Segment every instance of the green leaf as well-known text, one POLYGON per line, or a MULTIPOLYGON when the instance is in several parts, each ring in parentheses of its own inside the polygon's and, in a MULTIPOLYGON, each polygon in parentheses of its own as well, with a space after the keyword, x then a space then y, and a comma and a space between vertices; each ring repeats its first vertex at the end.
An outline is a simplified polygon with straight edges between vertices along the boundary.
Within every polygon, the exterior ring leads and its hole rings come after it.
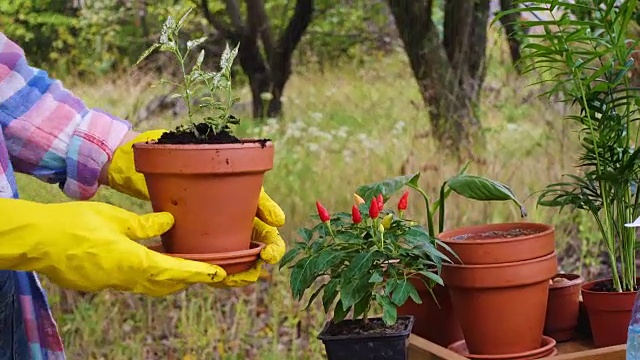
POLYGON ((331 279, 327 284, 326 288, 324 290, 322 299, 325 312, 328 312, 331 306, 335 300, 338 294, 338 288, 340 281, 339 279, 331 279))
POLYGON ((383 314, 382 318, 385 323, 390 326, 396 323, 397 319, 397 308, 388 297, 376 294, 376 299, 378 303, 382 306, 383 310, 383 314))
POLYGON ((482 201, 506 201, 510 200, 517 204, 520 208, 522 218, 527 216, 525 207, 517 198, 508 186, 496 181, 486 178, 478 176, 465 174, 461 174, 453 177, 447 180, 447 184, 453 191, 467 198, 482 201))
POLYGON ((134 65, 135 66, 136 66, 149 55, 157 48, 162 44, 156 43, 154 44, 142 53, 134 65))
POLYGON ((397 284, 398 280, 396 278, 392 278, 388 280, 386 285, 384 294, 387 296, 391 295, 391 294, 394 290, 397 284))
POLYGON ((353 313, 353 319, 358 318, 362 315, 369 309, 372 296, 372 294, 368 293, 355 304, 353 308, 354 312, 353 313))
POLYGON ((226 43, 225 50, 224 50, 220 60, 220 66, 223 72, 228 73, 229 73, 232 66, 233 62, 237 55, 239 47, 239 43, 237 44, 235 48, 231 49, 228 43, 226 43))
MULTIPOLYGON (((203 43, 203 42, 207 40, 207 36, 205 36, 200 38, 192 40, 187 41, 187 47, 188 49, 192 49, 203 43)), ((200 60, 200 57, 204 58, 204 49, 202 49, 196 62, 196 66, 199 66, 202 62, 202 60, 200 60)))
POLYGON ((323 284, 312 294, 312 295, 308 301, 307 306, 302 310, 307 310, 316 298, 322 291, 327 285, 327 283, 323 284))
POLYGON ((188 9, 179 20, 177 25, 176 30, 181 28, 185 22, 190 13, 194 10, 193 9, 192 7, 188 9))
POLYGON ((296 257, 302 249, 299 247, 294 247, 286 253, 285 254, 281 259, 279 264, 279 268, 280 270, 296 257))
POLYGON ((333 320, 336 322, 341 322, 346 316, 349 312, 351 308, 350 306, 345 308, 342 303, 342 299, 339 299, 334 310, 334 316, 333 320))
POLYGON ((195 64, 194 66, 199 69, 203 62, 205 54, 205 49, 202 49, 199 54, 195 64))
POLYGON ((372 199, 380 194, 382 194, 385 201, 389 199, 394 194, 410 183, 416 185, 420 177, 420 173, 414 173, 416 174, 396 177, 379 182, 372 183, 358 187, 356 193, 365 200, 368 204, 372 199))
POLYGON ((342 278, 348 281, 352 281, 360 277, 370 269, 373 264, 375 253, 376 252, 371 251, 360 253, 354 257, 351 264, 347 268, 344 272, 342 278))
POLYGON ((443 279, 442 281, 441 277, 436 274, 432 272, 425 271, 421 271, 420 274, 421 274, 427 278, 438 284, 442 286, 444 286, 443 279))
POLYGON ((346 278, 342 277, 341 282, 341 296, 342 304, 345 310, 355 304, 363 298, 367 293, 371 293, 374 285, 368 282, 368 277, 361 277, 354 281, 354 278, 346 278))
POLYGON ((325 273, 329 269, 341 261, 344 254, 344 252, 337 251, 331 248, 327 248, 322 250, 317 254, 316 267, 315 266, 316 273, 325 273))
POLYGON ((374 272, 376 273, 373 273, 369 280, 370 283, 378 283, 383 281, 383 277, 381 276, 379 272, 374 272))
POLYGON ((309 229, 305 228, 300 228, 299 230, 298 228, 298 233, 302 238, 305 242, 309 242, 312 239, 313 235, 313 231, 309 229))
POLYGON ((315 261, 315 257, 309 257, 303 259, 294 266, 291 273, 290 278, 290 285, 293 295, 296 300, 300 300, 307 288, 314 282, 315 261))
POLYGON ((418 298, 419 302, 416 302, 420 305, 421 301, 415 288, 408 279, 404 278, 399 280, 393 292, 391 299, 393 303, 399 306, 403 305, 410 296, 414 299, 418 298))
POLYGON ((422 300, 419 294, 413 285, 412 284, 413 291, 410 290, 409 295, 413 301, 417 304, 422 304, 422 300))

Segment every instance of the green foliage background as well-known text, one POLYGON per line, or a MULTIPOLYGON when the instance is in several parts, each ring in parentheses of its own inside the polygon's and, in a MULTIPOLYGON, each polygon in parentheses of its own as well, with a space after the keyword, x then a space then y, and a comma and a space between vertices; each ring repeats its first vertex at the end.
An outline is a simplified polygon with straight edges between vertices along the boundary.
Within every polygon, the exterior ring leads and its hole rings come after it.
MULTIPOLYGON (((101 76, 112 72, 126 69, 133 64, 141 52, 156 40, 145 33, 154 34, 169 14, 183 13, 191 6, 198 13, 190 24, 188 37, 202 36, 214 32, 199 11, 199 1, 160 0, 147 2, 145 21, 141 22, 139 1, 109 0, 87 0, 80 9, 73 6, 74 1, 62 0, 15 0, 0 2, 0 23, 5 34, 23 47, 31 64, 49 71, 57 77, 73 76, 78 77, 101 76)), ((384 1, 358 0, 318 0, 313 20, 298 50, 297 62, 316 62, 325 66, 337 61, 358 59, 362 54, 394 46, 390 39, 393 28, 384 1)), ((264 3, 275 37, 283 30, 295 7, 295 0, 269 0, 264 3)), ((220 17, 226 19, 223 2, 210 0, 210 11, 220 17)))

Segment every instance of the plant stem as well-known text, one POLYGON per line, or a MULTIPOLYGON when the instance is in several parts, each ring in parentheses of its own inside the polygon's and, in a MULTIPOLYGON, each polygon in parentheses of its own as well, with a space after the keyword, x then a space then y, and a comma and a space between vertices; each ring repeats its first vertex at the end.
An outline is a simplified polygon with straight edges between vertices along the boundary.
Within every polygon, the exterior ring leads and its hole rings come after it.
POLYGON ((365 326, 367 325, 369 320, 368 315, 368 314, 370 310, 370 306, 367 306, 367 307, 363 315, 363 323, 365 326))
POLYGON ((193 124, 192 115, 191 104, 190 89, 190 83, 189 78, 186 73, 184 62, 185 60, 180 52, 177 41, 176 44, 176 49, 175 53, 179 60, 180 64, 181 71, 183 76, 185 93, 185 100, 188 110, 188 116, 191 123, 193 124))
POLYGON ((408 184, 408 186, 419 192, 422 196, 425 201, 428 230, 429 234, 431 237, 435 237, 434 230, 434 226, 432 216, 430 209, 430 205, 428 195, 420 188, 412 184, 408 184))
MULTIPOLYGON (((614 246, 615 233, 612 227, 612 221, 610 211, 610 207, 608 199, 606 195, 608 189, 607 185, 601 178, 597 180, 599 185, 603 207, 605 214, 605 228, 606 232, 602 232, 609 250, 609 255, 611 263, 613 280, 616 290, 621 291, 620 279, 618 278, 614 246)), ((588 125, 592 135, 594 132, 593 121, 591 117, 585 91, 576 68, 572 68, 572 73, 574 77, 574 81, 578 84, 582 104, 588 121, 588 125)), ((596 158, 596 169, 598 174, 602 175, 603 171, 597 142, 595 137, 591 136, 596 158)), ((571 49, 566 42, 564 38, 561 38, 564 46, 571 55, 571 49)))

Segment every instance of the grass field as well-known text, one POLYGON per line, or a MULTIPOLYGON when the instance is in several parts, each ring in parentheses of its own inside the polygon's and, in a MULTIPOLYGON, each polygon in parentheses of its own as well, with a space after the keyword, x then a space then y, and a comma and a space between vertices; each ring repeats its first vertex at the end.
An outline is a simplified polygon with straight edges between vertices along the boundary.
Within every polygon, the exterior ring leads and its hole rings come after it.
MULTIPOLYGON (((314 201, 319 198, 330 210, 348 210, 356 186, 399 174, 402 165, 408 158, 408 171, 422 171, 422 186, 435 196, 442 181, 456 172, 462 164, 453 159, 443 158, 436 144, 428 138, 415 138, 416 134, 428 130, 428 120, 416 85, 403 54, 399 53, 361 65, 345 65, 323 74, 300 68, 287 85, 284 120, 259 126, 247 121, 241 127, 242 134, 259 134, 273 138, 276 145, 275 167, 266 176, 265 190, 281 205, 287 216, 287 223, 281 232, 287 241, 293 241, 297 227, 301 226, 315 210, 314 201)), ((247 288, 224 290, 196 286, 176 295, 157 299, 112 291, 95 294, 81 294, 62 290, 50 283, 46 284, 70 359, 323 359, 323 346, 316 337, 326 317, 317 306, 302 312, 304 305, 295 303, 289 293, 287 272, 271 268, 272 278, 247 288)), ((536 97, 536 91, 525 86, 529 81, 509 72, 510 63, 500 39, 492 39, 487 78, 482 96, 481 110, 486 142, 468 171, 508 183, 528 207, 530 221, 551 222, 557 226, 557 241, 562 250, 567 243, 594 242, 594 228, 584 214, 557 214, 556 209, 536 209, 534 192, 572 169, 578 137, 567 126, 560 108, 536 97)), ((152 95, 147 79, 129 78, 107 79, 97 84, 66 84, 92 106, 99 107, 123 117, 136 112, 137 106, 152 95)), ((483 222, 519 221, 517 209, 508 203, 482 204, 452 196, 448 203, 447 227, 483 222)), ((22 197, 44 202, 68 201, 56 188, 20 175, 19 184, 22 197)), ((137 212, 151 211, 147 204, 102 188, 95 200, 109 202, 137 212)), ((175 120, 167 116, 136 125, 138 130, 173 126, 175 120)), ((422 214, 422 206, 413 195, 410 213, 417 218, 422 214)), ((574 270, 578 262, 568 258, 564 270, 574 270)), ((249 101, 248 89, 241 89, 242 101, 249 101)), ((587 260, 594 260, 593 254, 586 254, 587 260)))

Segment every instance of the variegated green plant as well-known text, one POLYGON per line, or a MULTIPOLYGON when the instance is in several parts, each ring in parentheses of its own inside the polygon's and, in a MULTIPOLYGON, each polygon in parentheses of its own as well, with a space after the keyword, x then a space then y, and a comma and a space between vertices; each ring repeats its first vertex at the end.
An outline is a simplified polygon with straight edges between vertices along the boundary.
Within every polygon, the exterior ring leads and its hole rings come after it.
MULTIPOLYGON (((148 48, 139 58, 136 65, 157 49, 161 51, 173 54, 179 63, 183 79, 182 84, 162 78, 161 83, 169 83, 179 88, 181 92, 172 94, 170 98, 184 98, 188 111, 189 126, 184 130, 191 131, 198 137, 205 137, 210 130, 215 134, 225 131, 232 135, 231 125, 237 125, 240 120, 230 113, 230 109, 239 100, 232 93, 231 69, 238 52, 239 45, 231 49, 227 43, 220 60, 220 72, 205 71, 202 66, 205 55, 204 48, 200 51, 191 70, 187 72, 186 63, 191 51, 205 41, 206 37, 191 40, 187 41, 186 46, 181 46, 178 35, 192 9, 190 9, 176 22, 170 15, 163 24, 159 40, 148 48), (193 100, 194 95, 200 94, 203 90, 207 95, 198 99, 199 104, 194 107, 193 100), (201 118, 197 121, 195 116, 205 111, 201 118), (224 96, 224 101, 217 100, 221 92, 224 96), (207 124, 206 134, 200 124, 207 124), (213 116, 210 111, 218 111, 213 116)), ((177 129, 184 128, 181 124, 177 129)))

